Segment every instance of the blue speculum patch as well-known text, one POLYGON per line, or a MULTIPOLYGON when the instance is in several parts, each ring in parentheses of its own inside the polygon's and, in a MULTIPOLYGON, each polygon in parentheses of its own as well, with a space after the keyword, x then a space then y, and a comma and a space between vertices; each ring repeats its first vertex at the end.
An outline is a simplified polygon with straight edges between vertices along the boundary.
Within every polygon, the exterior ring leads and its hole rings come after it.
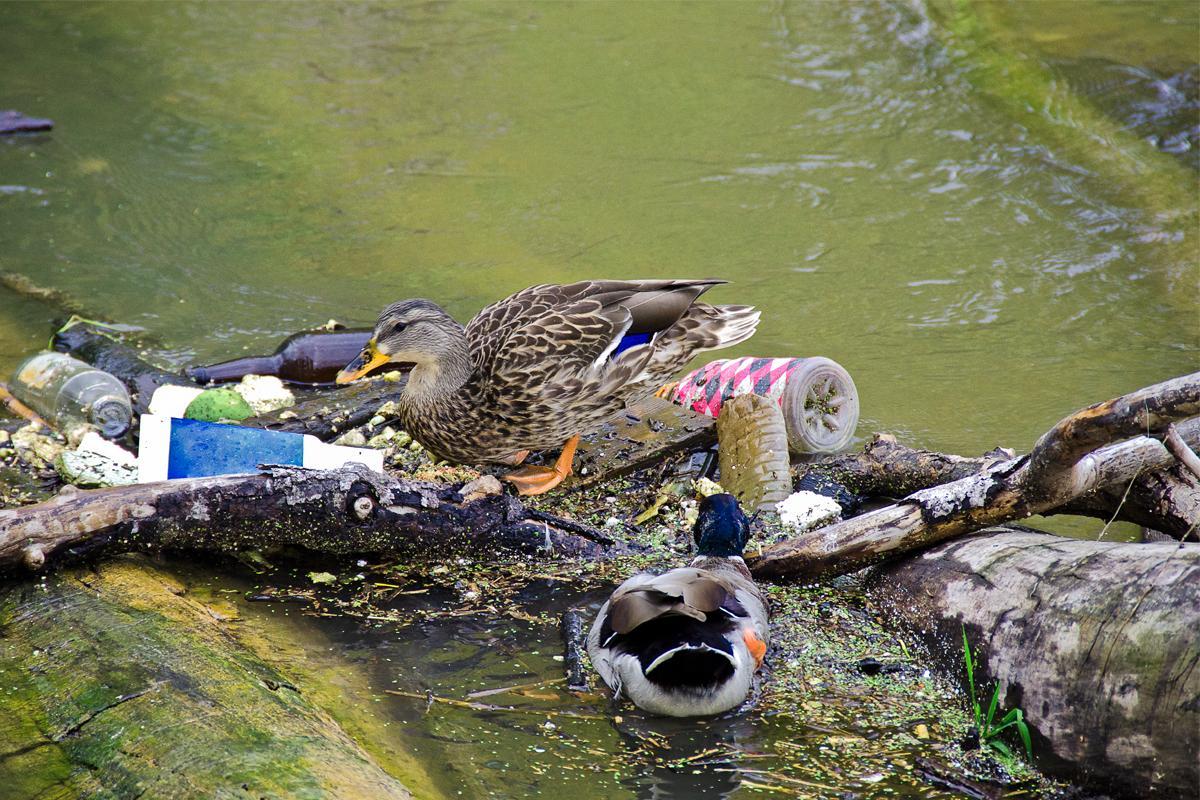
POLYGON ((622 352, 635 346, 647 343, 652 339, 654 333, 638 333, 636 334, 629 334, 623 337, 613 352, 610 358, 615 358, 622 352))
POLYGON ((299 435, 184 419, 172 419, 167 474, 168 479, 258 472, 260 463, 285 464, 301 466, 303 462, 303 437, 299 435))

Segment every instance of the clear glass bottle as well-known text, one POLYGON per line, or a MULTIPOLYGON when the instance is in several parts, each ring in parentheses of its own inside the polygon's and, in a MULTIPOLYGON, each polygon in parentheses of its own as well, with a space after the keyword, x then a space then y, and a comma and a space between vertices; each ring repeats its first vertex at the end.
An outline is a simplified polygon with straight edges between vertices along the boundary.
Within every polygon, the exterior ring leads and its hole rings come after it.
POLYGON ((68 355, 55 352, 43 352, 29 358, 18 367, 11 386, 12 393, 31 407, 70 439, 79 437, 78 429, 85 425, 94 426, 104 437, 112 439, 124 435, 130 428, 132 413, 130 397, 126 388, 117 378, 68 355))

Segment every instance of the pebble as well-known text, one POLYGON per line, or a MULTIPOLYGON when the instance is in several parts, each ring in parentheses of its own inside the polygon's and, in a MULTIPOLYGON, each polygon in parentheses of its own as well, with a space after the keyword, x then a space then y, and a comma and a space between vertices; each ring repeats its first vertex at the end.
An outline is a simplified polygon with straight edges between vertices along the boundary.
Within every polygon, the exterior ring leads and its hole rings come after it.
POLYGON ((779 503, 776 509, 783 525, 798 533, 814 529, 841 520, 842 508, 835 500, 809 491, 800 491, 792 494, 779 503))
POLYGON ((360 431, 356 429, 351 429, 334 440, 333 444, 355 447, 363 447, 367 445, 367 440, 364 434, 360 431))
POLYGON ((291 391, 287 389, 279 378, 274 376, 252 375, 247 375, 233 388, 243 397, 253 410, 255 415, 260 415, 295 405, 295 397, 291 391))
POLYGON ((105 439, 94 431, 90 431, 82 438, 78 449, 62 451, 54 461, 54 466, 64 480, 73 485, 88 487, 103 487, 129 485, 138 482, 137 459, 132 453, 105 439))

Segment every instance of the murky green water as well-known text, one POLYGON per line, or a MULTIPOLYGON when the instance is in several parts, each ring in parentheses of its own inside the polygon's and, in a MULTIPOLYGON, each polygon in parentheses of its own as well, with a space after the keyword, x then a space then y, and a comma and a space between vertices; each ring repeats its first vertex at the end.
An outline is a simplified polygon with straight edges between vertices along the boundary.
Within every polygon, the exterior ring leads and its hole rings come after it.
MULTIPOLYGON (((721 276, 734 282, 712 297, 761 306, 764 324, 743 354, 831 356, 852 371, 863 399, 862 434, 888 429, 921 446, 972 454, 1002 443, 1023 450, 1055 420, 1082 405, 1200 367, 1196 218, 1198 6, 1173 2, 979 5, 1003 37, 987 49, 947 22, 949 4, 734 3, 276 4, 6 4, 0 12, 0 105, 57 120, 54 133, 0 139, 0 267, 73 295, 99 315, 141 327, 166 363, 178 365, 268 349, 285 333, 329 319, 368 323, 385 302, 405 296, 431 296, 464 320, 485 303, 532 283, 596 277, 721 276), (1044 107, 996 93, 993 68, 1006 57, 1047 75, 1055 95, 1044 107), (1097 135, 1077 113, 1082 107, 1112 125, 1097 135), (1120 153, 1142 141, 1135 169, 1122 171, 1120 153)), ((492 644, 504 631, 460 629, 438 645, 430 681, 520 680, 549 670, 544 653, 518 670, 492 644)), ((45 341, 55 311, 0 290, 0 372, 45 341)), ((650 766, 638 777, 598 776, 587 796, 650 794, 650 766)), ((447 777, 467 794, 508 784, 517 755, 507 752, 493 778, 447 777)), ((516 723, 489 720, 482 733, 430 728, 429 739, 471 737, 481 751, 516 723)), ((724 742, 764 736, 761 719, 722 735, 724 742)))

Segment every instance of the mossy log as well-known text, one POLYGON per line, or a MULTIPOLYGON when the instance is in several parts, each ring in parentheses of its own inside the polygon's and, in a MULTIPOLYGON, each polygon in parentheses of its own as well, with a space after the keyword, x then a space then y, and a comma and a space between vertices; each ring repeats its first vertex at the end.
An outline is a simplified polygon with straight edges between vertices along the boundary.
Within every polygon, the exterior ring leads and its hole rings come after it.
POLYGON ((586 525, 525 508, 514 497, 496 493, 466 501, 457 487, 396 479, 353 463, 341 469, 325 471, 273 466, 258 474, 185 479, 85 491, 68 489, 52 500, 34 505, 0 510, 0 566, 20 564, 37 569, 56 553, 76 554, 167 548, 231 552, 290 545, 327 553, 386 553, 404 556, 493 555, 501 551, 598 557, 630 550, 586 525))
POLYGON ((183 588, 155 570, 121 559, 93 571, 64 571, 0 589, 0 790, 5 797, 106 798, 408 798, 409 791, 354 742, 323 709, 314 706, 284 674, 229 636, 209 607, 183 596, 183 588))
MULTIPOLYGON (((1159 439, 1179 420, 1187 420, 1176 427, 1177 437, 1194 449, 1200 437, 1200 373, 1193 373, 1093 405, 1064 418, 1039 439, 1029 455, 1001 460, 968 477, 911 494, 899 502, 772 545, 747 562, 758 577, 808 580, 849 572, 968 533, 1057 509, 1092 493, 1130 484, 1141 474, 1168 468, 1181 462, 1159 439)), ((1200 520, 1192 519, 1186 523, 1200 526, 1200 520)))
MULTIPOLYGON (((998 681, 1006 708, 1021 707, 1032 732, 1035 761, 1049 771, 1102 786, 1109 795, 1136 797, 1194 797, 1200 777, 1200 545, 1104 543, 1069 539, 1039 533, 1003 530, 943 543, 915 557, 893 561, 877 569, 871 581, 873 595, 899 619, 932 636, 941 649, 947 666, 962 671, 962 627, 980 657, 987 677, 998 681)), ((987 707, 990 690, 980 700, 987 707)))

